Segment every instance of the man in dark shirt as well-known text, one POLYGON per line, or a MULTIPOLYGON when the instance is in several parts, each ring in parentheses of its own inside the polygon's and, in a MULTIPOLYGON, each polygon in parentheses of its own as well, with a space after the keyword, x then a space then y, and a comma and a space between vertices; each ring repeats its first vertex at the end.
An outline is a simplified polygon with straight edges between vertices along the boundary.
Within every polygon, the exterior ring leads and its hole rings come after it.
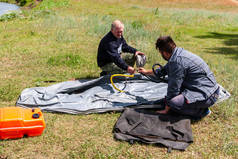
POLYGON ((120 73, 124 73, 128 72, 128 73, 132 74, 136 71, 133 67, 133 66, 135 62, 135 56, 138 55, 143 55, 145 54, 128 45, 125 40, 123 36, 124 24, 118 20, 116 20, 112 23, 111 27, 111 31, 105 35, 101 41, 100 42, 98 49, 97 60, 98 66, 102 69, 101 76, 104 75, 109 74, 120 73), (121 53, 122 52, 132 53, 129 56, 129 54, 122 56, 121 53))
MULTIPOLYGON (((207 108, 211 106, 217 101, 219 91, 219 87, 212 72, 210 70, 207 64, 198 56, 187 51, 182 48, 176 47, 176 45, 170 36, 165 36, 163 37, 159 37, 156 43, 156 49, 158 49, 163 58, 169 62, 162 68, 160 68, 155 71, 155 74, 159 76, 168 75, 168 84, 167 95, 165 98, 165 109, 161 111, 158 111, 158 113, 166 114, 170 111, 176 112, 180 114, 191 116, 197 118, 201 118, 207 115, 211 111, 207 108)), ((154 74, 152 70, 146 70, 143 68, 139 68, 139 72, 147 75, 154 74)))

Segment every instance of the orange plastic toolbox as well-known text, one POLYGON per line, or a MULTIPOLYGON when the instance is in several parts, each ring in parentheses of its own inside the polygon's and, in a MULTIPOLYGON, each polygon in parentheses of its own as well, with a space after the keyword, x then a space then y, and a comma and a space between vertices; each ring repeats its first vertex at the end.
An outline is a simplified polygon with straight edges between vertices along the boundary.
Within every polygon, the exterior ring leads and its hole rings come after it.
POLYGON ((11 107, 7 107, 3 108, 0 108, 0 139, 8 139, 21 138, 24 136, 38 136, 42 134, 45 127, 45 123, 42 112, 39 108, 35 108, 31 109, 31 108, 11 107))

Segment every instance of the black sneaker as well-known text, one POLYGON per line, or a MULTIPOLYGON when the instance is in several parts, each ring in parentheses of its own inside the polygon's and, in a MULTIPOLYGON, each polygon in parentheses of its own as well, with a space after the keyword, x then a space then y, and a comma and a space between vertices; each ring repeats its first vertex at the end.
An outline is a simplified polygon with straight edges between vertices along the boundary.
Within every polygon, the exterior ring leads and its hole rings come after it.
POLYGON ((191 119, 196 122, 197 121, 201 120, 202 119, 207 116, 208 116, 212 113, 210 109, 208 109, 199 117, 192 117, 191 119))

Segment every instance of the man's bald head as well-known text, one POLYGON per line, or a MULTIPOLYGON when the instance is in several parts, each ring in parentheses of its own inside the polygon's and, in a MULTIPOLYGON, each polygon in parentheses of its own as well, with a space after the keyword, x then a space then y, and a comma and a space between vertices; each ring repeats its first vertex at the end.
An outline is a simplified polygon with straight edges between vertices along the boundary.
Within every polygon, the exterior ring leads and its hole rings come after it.
POLYGON ((119 20, 116 20, 112 22, 111 27, 111 31, 113 35, 117 38, 121 38, 121 37, 123 33, 124 28, 124 24, 119 20))
POLYGON ((119 20, 114 20, 111 25, 111 29, 119 28, 123 28, 124 30, 124 24, 119 20))

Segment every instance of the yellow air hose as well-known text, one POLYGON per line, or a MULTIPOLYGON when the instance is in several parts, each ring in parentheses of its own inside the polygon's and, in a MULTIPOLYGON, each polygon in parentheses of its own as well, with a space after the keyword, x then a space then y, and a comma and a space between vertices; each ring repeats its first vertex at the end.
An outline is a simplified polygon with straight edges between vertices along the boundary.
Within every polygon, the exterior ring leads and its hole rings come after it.
POLYGON ((120 92, 126 92, 122 90, 121 90, 115 86, 113 82, 113 78, 117 76, 126 77, 134 77, 134 74, 130 75, 122 74, 113 74, 112 76, 111 74, 110 80, 113 87, 120 92))

